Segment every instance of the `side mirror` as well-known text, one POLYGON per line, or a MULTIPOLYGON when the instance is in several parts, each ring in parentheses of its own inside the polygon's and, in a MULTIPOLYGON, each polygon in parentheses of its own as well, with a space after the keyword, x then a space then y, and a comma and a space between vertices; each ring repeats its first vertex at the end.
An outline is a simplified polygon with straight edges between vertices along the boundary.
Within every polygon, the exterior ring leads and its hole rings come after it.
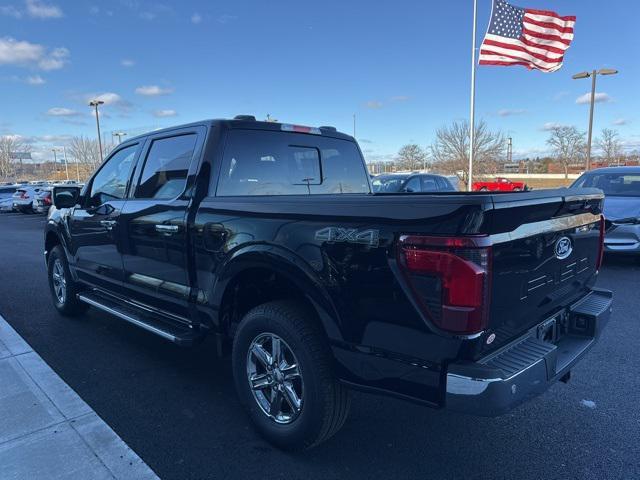
POLYGON ((71 208, 77 205, 80 194, 80 188, 76 186, 61 186, 59 187, 54 187, 52 195, 53 204, 57 209, 66 208, 71 208))

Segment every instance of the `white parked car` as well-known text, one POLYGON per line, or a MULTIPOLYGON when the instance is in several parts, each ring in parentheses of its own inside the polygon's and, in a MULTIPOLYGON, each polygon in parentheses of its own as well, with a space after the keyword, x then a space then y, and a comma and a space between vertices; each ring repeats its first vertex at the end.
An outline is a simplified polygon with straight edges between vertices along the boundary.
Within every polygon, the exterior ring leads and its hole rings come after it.
POLYGON ((41 187, 21 186, 16 191, 12 196, 13 206, 14 210, 16 210, 22 213, 33 213, 33 202, 36 197, 41 190, 41 187))
POLYGON ((9 198, 0 198, 0 213, 8 213, 13 211, 13 200, 10 196, 9 198))

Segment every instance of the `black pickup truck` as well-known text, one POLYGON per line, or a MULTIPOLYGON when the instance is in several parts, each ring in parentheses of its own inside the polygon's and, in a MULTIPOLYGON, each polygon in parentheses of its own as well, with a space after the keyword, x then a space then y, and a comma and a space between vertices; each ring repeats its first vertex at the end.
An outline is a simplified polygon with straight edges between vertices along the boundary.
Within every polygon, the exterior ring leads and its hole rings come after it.
POLYGON ((354 138, 327 127, 315 128, 259 121, 245 115, 231 120, 206 121, 153 132, 124 142, 113 151, 82 189, 70 186, 56 188, 44 235, 46 263, 54 305, 64 315, 79 315, 90 305, 180 345, 189 346, 211 335, 211 346, 221 353, 230 352, 238 396, 261 434, 283 449, 309 449, 337 432, 348 416, 350 388, 388 394, 430 406, 481 415, 498 415, 545 390, 556 380, 568 380, 571 369, 597 339, 611 313, 612 293, 594 287, 601 261, 603 240, 602 192, 594 189, 564 189, 516 193, 464 192, 374 194, 361 152, 354 138))

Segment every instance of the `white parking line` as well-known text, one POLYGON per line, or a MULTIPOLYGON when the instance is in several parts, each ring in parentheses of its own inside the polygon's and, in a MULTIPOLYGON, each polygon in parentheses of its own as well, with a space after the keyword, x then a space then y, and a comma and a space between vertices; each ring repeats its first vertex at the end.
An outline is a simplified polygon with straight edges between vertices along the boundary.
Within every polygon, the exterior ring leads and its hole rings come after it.
POLYGON ((75 393, 13 329, 0 315, 0 478, 17 480, 41 478, 56 479, 68 478, 99 479, 158 479, 156 475, 96 413, 75 393))

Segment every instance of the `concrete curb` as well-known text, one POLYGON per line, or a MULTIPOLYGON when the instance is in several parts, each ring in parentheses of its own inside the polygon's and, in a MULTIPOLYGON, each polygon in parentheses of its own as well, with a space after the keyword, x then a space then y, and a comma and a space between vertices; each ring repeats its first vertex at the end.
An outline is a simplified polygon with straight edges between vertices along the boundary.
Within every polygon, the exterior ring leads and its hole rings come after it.
POLYGON ((158 479, 155 473, 126 444, 44 361, 13 329, 0 315, 0 478, 6 480, 39 479, 158 479))

